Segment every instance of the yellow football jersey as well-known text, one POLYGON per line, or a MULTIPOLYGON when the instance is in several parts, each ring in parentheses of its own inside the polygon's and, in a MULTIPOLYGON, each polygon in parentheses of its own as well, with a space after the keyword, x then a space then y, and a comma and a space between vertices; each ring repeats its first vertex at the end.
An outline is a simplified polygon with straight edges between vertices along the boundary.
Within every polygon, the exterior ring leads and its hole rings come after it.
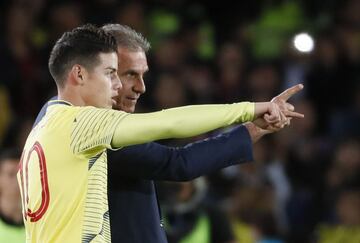
POLYGON ((111 140, 116 126, 127 113, 89 107, 78 107, 72 106, 62 101, 51 101, 45 116, 30 134, 24 148, 18 176, 23 201, 24 217, 28 242, 110 242, 109 216, 107 198, 107 175, 106 148, 110 148, 111 140))
POLYGON ((56 243, 89 242, 111 242, 110 235, 110 225, 107 195, 107 158, 106 149, 112 148, 112 143, 117 147, 146 142, 164 138, 192 136, 230 124, 254 119, 254 104, 247 102, 230 105, 198 106, 172 109, 148 114, 130 114, 113 110, 90 107, 78 107, 64 101, 55 100, 49 102, 46 114, 31 132, 26 142, 19 167, 18 180, 21 191, 27 242, 43 243, 48 242, 56 243), (164 123, 164 119, 170 120, 164 123))

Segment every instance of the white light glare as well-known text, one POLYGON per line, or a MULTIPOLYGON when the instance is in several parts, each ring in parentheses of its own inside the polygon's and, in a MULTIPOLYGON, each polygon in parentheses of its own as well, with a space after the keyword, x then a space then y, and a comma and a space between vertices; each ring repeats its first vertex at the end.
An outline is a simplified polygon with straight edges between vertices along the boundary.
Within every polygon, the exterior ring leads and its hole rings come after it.
POLYGON ((294 47, 300 52, 307 53, 312 52, 314 48, 314 39, 307 33, 300 33, 296 35, 293 40, 294 47))

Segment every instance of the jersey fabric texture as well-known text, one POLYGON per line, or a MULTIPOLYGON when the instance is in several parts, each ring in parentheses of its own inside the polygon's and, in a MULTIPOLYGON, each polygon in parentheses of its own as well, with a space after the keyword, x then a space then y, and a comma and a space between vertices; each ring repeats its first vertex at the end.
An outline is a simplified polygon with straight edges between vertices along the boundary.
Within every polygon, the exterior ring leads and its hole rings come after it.
POLYGON ((39 124, 32 130, 25 145, 18 175, 22 195, 27 242, 110 242, 110 229, 107 193, 107 158, 106 149, 111 147, 110 143, 116 126, 127 113, 89 107, 76 107, 62 101, 51 101, 46 114, 39 124))

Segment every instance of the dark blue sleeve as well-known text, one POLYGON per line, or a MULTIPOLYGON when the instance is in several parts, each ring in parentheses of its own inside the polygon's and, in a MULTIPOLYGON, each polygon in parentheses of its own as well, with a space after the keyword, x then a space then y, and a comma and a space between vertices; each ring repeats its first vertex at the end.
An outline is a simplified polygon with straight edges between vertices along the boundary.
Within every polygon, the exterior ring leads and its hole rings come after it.
MULTIPOLYGON (((35 123, 34 121, 33 127, 34 127, 39 123, 46 113, 47 107, 48 107, 48 103, 47 101, 41 109, 39 113, 36 118, 35 123)), ((49 101, 54 100, 58 99, 57 98, 57 96, 52 97, 49 101)))
POLYGON ((243 126, 239 126, 231 131, 223 134, 193 143, 189 144, 185 147, 175 148, 165 146, 155 143, 150 143, 126 147, 117 151, 109 151, 108 156, 109 175, 111 179, 116 181, 116 178, 121 177, 156 180, 185 181, 207 174, 228 166, 253 160, 252 142, 247 129, 243 126))

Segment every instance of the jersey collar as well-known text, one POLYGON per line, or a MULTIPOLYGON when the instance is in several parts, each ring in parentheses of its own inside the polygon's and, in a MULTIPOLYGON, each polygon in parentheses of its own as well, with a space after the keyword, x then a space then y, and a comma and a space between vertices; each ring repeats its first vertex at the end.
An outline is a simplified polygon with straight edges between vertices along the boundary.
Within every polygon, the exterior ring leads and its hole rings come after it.
POLYGON ((69 102, 62 100, 51 100, 48 102, 48 106, 61 104, 62 105, 72 106, 73 105, 69 102))

